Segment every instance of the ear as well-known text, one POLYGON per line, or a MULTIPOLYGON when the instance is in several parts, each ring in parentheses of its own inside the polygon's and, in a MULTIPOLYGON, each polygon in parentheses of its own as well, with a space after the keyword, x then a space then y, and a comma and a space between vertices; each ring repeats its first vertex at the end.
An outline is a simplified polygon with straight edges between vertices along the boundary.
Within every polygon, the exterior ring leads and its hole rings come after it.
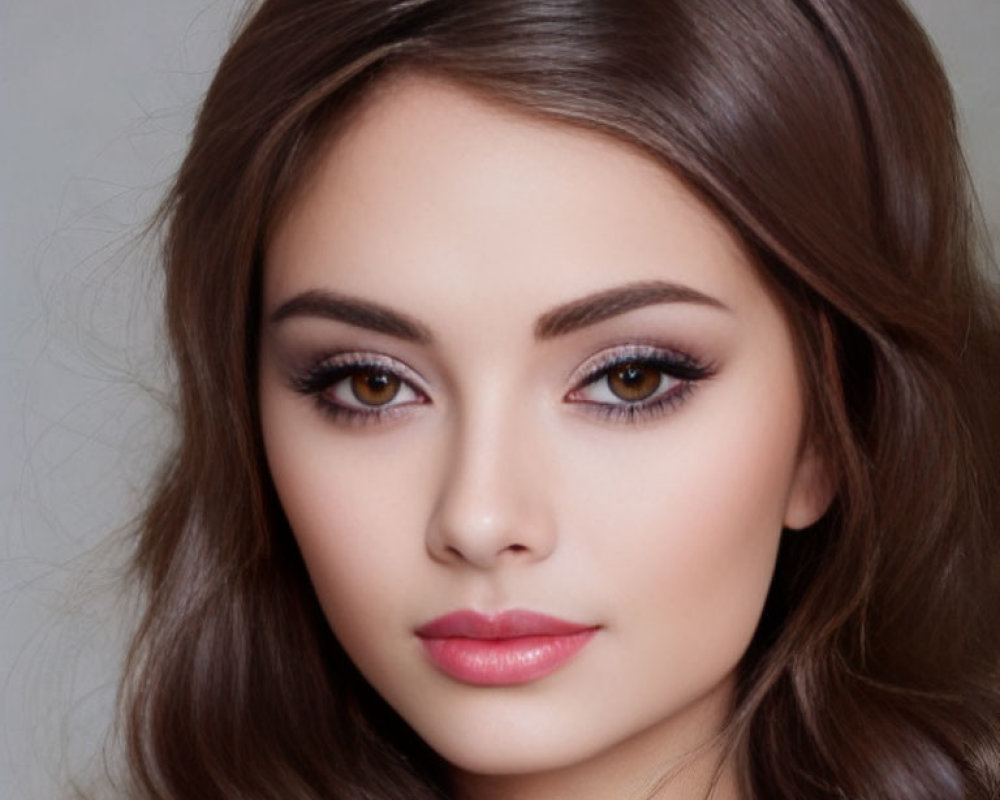
POLYGON ((783 523, 785 528, 796 530, 807 528, 819 520, 830 506, 836 493, 836 482, 827 460, 813 444, 807 444, 800 455, 790 489, 783 523))

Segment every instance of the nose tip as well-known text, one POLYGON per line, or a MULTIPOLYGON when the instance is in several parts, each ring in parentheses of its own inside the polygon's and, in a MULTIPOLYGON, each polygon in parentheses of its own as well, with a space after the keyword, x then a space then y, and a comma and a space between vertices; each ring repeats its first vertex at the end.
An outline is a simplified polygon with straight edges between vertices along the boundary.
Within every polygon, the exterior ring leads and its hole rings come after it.
POLYGON ((538 462, 521 440, 511 437, 492 436, 465 443, 445 470, 437 502, 428 521, 426 541, 430 556, 441 563, 463 564, 480 569, 490 569, 504 563, 529 562, 549 557, 555 546, 556 538, 554 524, 548 511, 544 488, 537 473, 538 462))
POLYGON ((551 551, 545 537, 539 535, 540 531, 531 531, 529 522, 523 519, 516 523, 512 518, 505 519, 498 514, 483 513, 476 515, 459 516, 452 514, 438 515, 436 523, 431 527, 428 538, 428 549, 435 559, 443 562, 464 563, 479 569, 489 569, 504 561, 515 560, 533 560, 545 557, 551 551))

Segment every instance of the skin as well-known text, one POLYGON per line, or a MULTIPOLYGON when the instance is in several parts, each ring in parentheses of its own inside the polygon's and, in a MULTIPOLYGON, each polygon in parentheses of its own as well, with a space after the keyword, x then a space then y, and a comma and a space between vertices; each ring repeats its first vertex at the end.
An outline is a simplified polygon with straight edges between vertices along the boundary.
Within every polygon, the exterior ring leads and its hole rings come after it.
MULTIPOLYGON (((457 796, 469 798, 599 798, 648 796, 651 781, 673 769, 657 798, 705 798, 719 756, 716 739, 732 702, 734 671, 754 632, 771 579, 781 527, 808 527, 827 507, 824 471, 802 439, 803 394, 788 326, 733 233, 662 165, 610 137, 524 116, 437 78, 404 74, 379 87, 326 151, 273 233, 266 256, 259 386, 263 432, 271 474, 331 627, 362 673, 415 730, 453 766, 457 796), (462 608, 491 613, 516 607, 599 627, 591 641, 558 671, 520 686, 482 687, 458 682, 433 666, 413 631, 428 620, 462 608), (672 403, 631 421, 602 414, 617 398, 605 378, 581 388, 581 372, 596 356, 639 344, 694 359, 711 374, 690 384, 654 373, 672 403), (374 354, 405 379, 387 417, 352 425, 324 410, 321 401, 359 405, 348 377, 316 394, 303 389, 301 376, 338 353, 374 354), (683 288, 665 298, 556 335, 539 336, 539 320, 553 309, 598 292, 656 281, 683 288), (325 292, 390 309, 414 322, 421 341, 315 313, 317 304, 287 304, 307 292, 325 292)), ((724 763, 714 798, 738 798, 732 767, 724 763)))

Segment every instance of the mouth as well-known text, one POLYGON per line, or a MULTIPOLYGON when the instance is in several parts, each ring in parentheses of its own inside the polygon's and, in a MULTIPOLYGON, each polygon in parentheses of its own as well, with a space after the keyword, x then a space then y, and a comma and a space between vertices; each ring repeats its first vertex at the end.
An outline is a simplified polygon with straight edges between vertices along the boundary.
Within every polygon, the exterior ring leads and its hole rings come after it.
POLYGON ((438 617, 418 628, 416 633, 432 663, 445 674, 459 682, 481 686, 512 686, 535 681, 559 669, 578 653, 598 631, 599 627, 579 624, 529 611, 513 610, 491 615, 464 610, 438 617))

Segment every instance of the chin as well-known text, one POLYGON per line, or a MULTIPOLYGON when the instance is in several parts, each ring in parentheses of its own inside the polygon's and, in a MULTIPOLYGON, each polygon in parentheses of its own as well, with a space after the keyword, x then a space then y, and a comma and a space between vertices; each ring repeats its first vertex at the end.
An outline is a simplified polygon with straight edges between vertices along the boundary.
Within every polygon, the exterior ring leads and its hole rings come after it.
POLYGON ((626 696, 590 692, 585 696, 546 698, 540 687, 527 687, 522 691, 476 689, 457 703, 447 701, 409 716, 409 721, 420 737, 461 775, 506 777, 550 773, 588 763, 597 772, 640 769, 650 760, 659 763, 683 760, 711 742, 724 725, 732 699, 734 676, 730 673, 715 684, 695 694, 664 698, 660 704, 626 696))
POLYGON ((485 732, 499 735, 481 735, 476 738, 466 737, 462 740, 449 736, 442 742, 427 740, 439 755, 459 772, 473 775, 512 776, 547 772, 562 769, 590 759, 602 750, 601 744, 592 742, 579 742, 562 738, 555 741, 534 737, 530 739, 520 736, 504 735, 500 732, 485 732))
POLYGON ((411 719, 411 725, 425 742, 457 771, 480 775, 517 775, 555 770, 589 759, 613 744, 614 735, 605 726, 584 724, 577 720, 567 720, 535 709, 527 710, 512 698, 507 702, 502 696, 489 713, 439 713, 432 719, 411 719))

